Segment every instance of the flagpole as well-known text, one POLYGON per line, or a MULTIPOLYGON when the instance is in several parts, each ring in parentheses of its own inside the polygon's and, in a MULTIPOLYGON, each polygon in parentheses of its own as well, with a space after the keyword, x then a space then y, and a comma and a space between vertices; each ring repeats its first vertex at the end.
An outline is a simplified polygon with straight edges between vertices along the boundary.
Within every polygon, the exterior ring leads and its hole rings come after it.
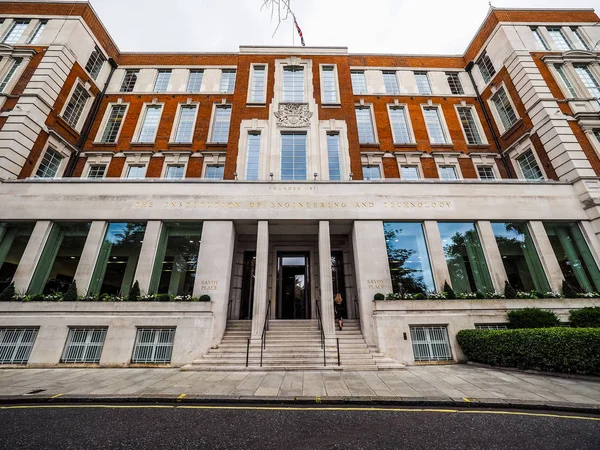
POLYGON ((295 35, 296 31, 295 28, 295 24, 296 23, 292 22, 292 46, 295 46, 295 35))

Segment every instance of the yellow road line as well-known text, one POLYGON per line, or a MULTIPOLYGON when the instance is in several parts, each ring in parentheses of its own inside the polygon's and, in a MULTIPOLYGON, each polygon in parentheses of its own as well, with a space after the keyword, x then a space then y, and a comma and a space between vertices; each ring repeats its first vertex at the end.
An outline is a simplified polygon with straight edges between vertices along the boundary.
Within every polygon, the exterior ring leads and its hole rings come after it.
POLYGON ((539 417, 600 421, 600 417, 592 417, 547 413, 533 413, 513 411, 466 410, 450 409, 406 408, 353 407, 309 407, 261 406, 225 406, 203 405, 102 405, 22 405, 0 406, 0 410, 14 409, 73 408, 121 409, 176 409, 229 410, 253 410, 276 411, 338 411, 381 412, 437 413, 466 414, 509 415, 539 417))
POLYGON ((188 394, 184 393, 182 394, 177 397, 177 401, 181 401, 182 399, 186 397, 186 395, 188 394))
POLYGON ((463 400, 466 402, 470 403, 472 401, 468 399, 470 398, 464 397, 463 396, 463 400))
POLYGON ((64 395, 65 394, 60 393, 58 394, 57 394, 53 396, 49 397, 52 399, 60 397, 64 395))

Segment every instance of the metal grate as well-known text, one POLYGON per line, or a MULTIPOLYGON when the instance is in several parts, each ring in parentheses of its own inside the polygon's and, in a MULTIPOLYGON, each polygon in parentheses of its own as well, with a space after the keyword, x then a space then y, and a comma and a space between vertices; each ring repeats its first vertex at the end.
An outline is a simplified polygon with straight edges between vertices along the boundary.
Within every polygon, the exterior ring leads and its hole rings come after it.
POLYGON ((67 340, 61 359, 61 363, 99 363, 107 331, 107 328, 70 328, 67 340))
POLYGON ((432 361, 451 360, 452 356, 448 337, 447 326, 416 326, 410 328, 413 350, 415 361, 432 361))
POLYGON ((139 328, 137 332, 135 347, 133 352, 132 363, 170 363, 172 352, 175 332, 175 328, 139 328))
POLYGON ((27 364, 38 332, 38 328, 0 328, 0 364, 27 364))
POLYGON ((505 324, 475 324, 475 328, 479 330, 505 330, 509 327, 505 324))

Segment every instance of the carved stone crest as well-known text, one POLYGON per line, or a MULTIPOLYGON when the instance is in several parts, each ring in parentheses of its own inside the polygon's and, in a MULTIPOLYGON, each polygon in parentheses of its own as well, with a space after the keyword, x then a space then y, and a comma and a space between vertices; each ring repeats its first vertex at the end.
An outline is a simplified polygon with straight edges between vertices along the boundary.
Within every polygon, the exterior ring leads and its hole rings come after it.
POLYGON ((281 127, 288 127, 292 128, 303 127, 310 127, 310 118, 312 117, 313 113, 309 111, 309 105, 305 103, 280 103, 278 112, 273 113, 277 119, 277 125, 281 127))

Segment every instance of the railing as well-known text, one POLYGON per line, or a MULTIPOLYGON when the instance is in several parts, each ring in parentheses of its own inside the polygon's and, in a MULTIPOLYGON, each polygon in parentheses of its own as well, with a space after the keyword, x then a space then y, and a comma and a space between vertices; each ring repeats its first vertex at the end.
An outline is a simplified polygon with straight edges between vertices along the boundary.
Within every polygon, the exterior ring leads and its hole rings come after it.
POLYGON ((269 300, 267 307, 264 324, 263 325, 263 329, 261 339, 261 346, 260 363, 260 367, 262 367, 263 357, 263 350, 265 349, 266 345, 266 333, 268 330, 268 326, 270 315, 270 309, 271 301, 269 300))
POLYGON ((359 303, 356 297, 354 297, 355 315, 357 319, 360 319, 360 310, 359 303))
POLYGON ((317 313, 318 323, 319 329, 321 333, 321 347, 323 350, 323 359, 324 365, 326 368, 326 352, 325 337, 322 320, 321 313, 321 305, 320 301, 316 300, 317 308, 317 313))

